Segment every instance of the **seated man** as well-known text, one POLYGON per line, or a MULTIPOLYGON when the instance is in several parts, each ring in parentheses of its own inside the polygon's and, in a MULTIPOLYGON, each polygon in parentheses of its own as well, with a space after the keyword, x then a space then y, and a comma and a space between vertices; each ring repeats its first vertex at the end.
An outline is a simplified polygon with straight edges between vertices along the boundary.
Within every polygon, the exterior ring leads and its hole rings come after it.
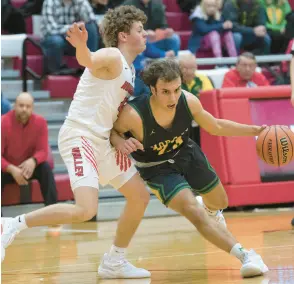
POLYGON ((178 58, 180 68, 183 76, 182 89, 187 91, 191 93, 197 97, 199 97, 201 91, 213 90, 213 86, 210 80, 207 76, 203 75, 197 73, 197 66, 196 57, 195 55, 188 51, 183 51, 179 53, 178 58))
POLYGON ((15 182, 19 185, 27 185, 30 179, 36 179, 39 181, 45 205, 53 204, 57 202, 56 186, 53 174, 49 165, 46 161, 48 156, 48 133, 47 124, 44 118, 33 113, 33 99, 31 95, 27 93, 21 93, 16 100, 14 110, 13 110, 2 116, 1 133, 2 131, 1 142, 1 192, 7 184, 15 182))
POLYGON ((225 74, 223 83, 221 88, 236 87, 249 87, 266 86, 270 85, 270 84, 263 74, 259 73, 255 71, 257 66, 256 59, 252 53, 246 52, 239 56, 236 64, 236 68, 229 71, 225 74))
MULTIPOLYGON (((181 69, 182 75, 183 76, 182 89, 191 93, 197 97, 199 97, 201 91, 205 91, 212 90, 213 86, 210 80, 207 76, 203 75, 197 74, 197 64, 195 55, 188 51, 181 51, 178 56, 179 65, 181 69)), ((190 138, 194 141, 200 146, 200 129, 198 125, 197 125, 194 120, 192 124, 190 138)))
POLYGON ((86 24, 86 28, 88 32, 88 38, 87 45, 91 52, 98 50, 99 36, 98 28, 93 10, 89 2, 82 0, 63 0, 59 1, 51 0, 44 0, 42 12, 42 22, 41 29, 43 36, 43 41, 42 43, 46 51, 48 73, 56 73, 58 74, 60 70, 67 67, 62 64, 62 58, 64 54, 75 56, 75 49, 66 41, 66 32, 74 22, 83 22, 86 24))
POLYGON ((192 223, 204 238, 219 248, 238 258, 241 262, 241 276, 246 277, 251 277, 263 274, 269 270, 263 262, 261 257, 252 250, 248 251, 243 248, 226 228, 225 220, 220 210, 228 207, 228 199, 224 188, 216 173, 199 147, 188 138, 188 130, 192 120, 196 121, 199 125, 212 135, 225 136, 257 136, 266 126, 240 124, 229 120, 217 119, 203 109, 198 99, 193 95, 181 89, 181 72, 177 63, 170 59, 160 59, 151 63, 144 71, 142 76, 144 83, 150 87, 151 92, 150 96, 141 96, 129 102, 122 110, 118 119, 115 123, 111 138, 112 143, 122 154, 131 154, 134 159, 140 175, 160 201, 166 206, 182 215, 192 223), (126 141, 117 133, 128 135, 132 138, 126 141), (195 200, 194 194, 199 194, 195 200))
POLYGON ((11 0, 2 0, 1 3, 1 27, 2 29, 10 34, 25 34, 26 32, 26 23, 23 15, 20 10, 15 7, 14 6, 11 2, 11 0))
POLYGON ((259 0, 252 0, 248 1, 244 0, 226 0, 222 12, 225 21, 230 21, 234 24, 232 30, 235 43, 238 53, 243 49, 250 50, 256 54, 263 55, 269 54, 271 45, 271 39, 267 32, 266 27, 266 20, 265 11, 262 5, 259 0))
POLYGON ((124 0, 89 0, 90 3, 93 8, 94 13, 97 15, 104 15, 107 11, 109 9, 113 9, 118 6, 122 4, 124 0))

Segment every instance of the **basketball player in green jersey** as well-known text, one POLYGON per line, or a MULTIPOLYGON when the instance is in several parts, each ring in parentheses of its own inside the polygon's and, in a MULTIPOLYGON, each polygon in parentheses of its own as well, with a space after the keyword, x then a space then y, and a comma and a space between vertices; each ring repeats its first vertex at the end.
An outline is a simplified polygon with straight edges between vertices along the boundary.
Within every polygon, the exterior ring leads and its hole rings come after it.
POLYGON ((242 262, 241 273, 242 277, 250 277, 260 275, 268 271, 267 267, 263 262, 261 256, 252 251, 245 250, 236 240, 226 228, 217 222, 225 223, 223 218, 216 218, 223 214, 218 210, 227 208, 228 202, 226 193, 216 173, 197 144, 188 138, 188 129, 194 119, 200 126, 213 135, 226 136, 257 136, 266 127, 240 124, 229 120, 217 119, 203 109, 199 100, 193 95, 181 89, 181 72, 178 64, 175 60, 163 59, 152 62, 143 72, 143 79, 145 84, 151 87, 151 96, 141 96, 129 102, 124 108, 114 126, 115 130, 111 136, 111 143, 119 150, 125 154, 131 154, 135 161, 139 173, 162 203, 188 219, 206 239, 221 249, 238 258, 242 262), (144 150, 139 150, 132 142, 134 138, 143 144, 144 150), (130 136, 128 140, 122 139, 122 134, 130 136), (203 197, 196 200, 194 196, 195 193, 203 197))

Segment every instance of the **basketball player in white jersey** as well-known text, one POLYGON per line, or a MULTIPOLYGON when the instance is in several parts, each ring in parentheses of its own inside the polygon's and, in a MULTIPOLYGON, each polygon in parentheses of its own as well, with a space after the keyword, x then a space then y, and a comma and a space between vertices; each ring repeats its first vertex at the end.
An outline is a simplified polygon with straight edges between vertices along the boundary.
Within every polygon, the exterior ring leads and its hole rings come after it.
MULTIPOLYGON (((104 255, 98 270, 99 276, 103 278, 143 278, 150 277, 150 272, 144 269, 136 268, 125 259, 126 248, 135 232, 143 216, 149 200, 149 194, 143 182, 128 158, 123 158, 124 164, 117 165, 116 154, 109 141, 110 131, 121 109, 133 92, 135 72, 132 64, 137 55, 144 51, 146 44, 146 33, 142 25, 146 22, 146 17, 142 11, 131 6, 121 6, 106 13, 102 26, 102 35, 106 47, 91 54, 86 45, 88 36, 85 26, 75 24, 67 31, 67 39, 76 49, 76 56, 79 63, 86 68, 78 85, 65 122, 60 131, 58 141, 60 153, 67 167, 73 192, 75 197, 76 204, 57 204, 14 218, 2 220, 2 260, 4 259, 5 249, 13 240, 16 234, 22 230, 31 227, 83 222, 92 218, 96 215, 98 203, 98 192, 99 184, 110 184, 121 192, 125 196, 127 203, 119 220, 115 239, 109 253, 104 255)), ((136 150, 138 146, 129 141, 129 147, 136 150)))

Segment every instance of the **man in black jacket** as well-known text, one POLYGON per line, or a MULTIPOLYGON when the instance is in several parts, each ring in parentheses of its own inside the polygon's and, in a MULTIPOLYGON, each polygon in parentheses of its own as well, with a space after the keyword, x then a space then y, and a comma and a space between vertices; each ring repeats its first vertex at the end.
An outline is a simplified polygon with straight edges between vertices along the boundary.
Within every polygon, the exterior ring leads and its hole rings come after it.
POLYGON ((26 26, 25 22, 24 17, 20 11, 12 5, 10 0, 2 0, 1 3, 1 24, 2 28, 10 34, 19 34, 26 33, 26 26))
POLYGON ((179 35, 175 33, 173 29, 169 28, 167 22, 165 14, 165 9, 163 4, 161 0, 127 0, 123 2, 123 5, 132 5, 141 10, 145 13, 148 19, 144 27, 148 34, 148 40, 154 44, 158 48, 164 51, 168 51, 173 50, 177 54, 180 49, 180 39, 179 35), (163 30, 165 34, 164 39, 158 40, 156 33, 156 29, 163 30))
POLYGON ((222 13, 225 21, 229 20, 234 24, 232 29, 235 43, 238 53, 241 49, 245 49, 254 53, 262 55, 270 53, 271 39, 267 33, 265 25, 266 21, 265 13, 264 9, 261 5, 258 0, 227 0, 224 5, 222 13))

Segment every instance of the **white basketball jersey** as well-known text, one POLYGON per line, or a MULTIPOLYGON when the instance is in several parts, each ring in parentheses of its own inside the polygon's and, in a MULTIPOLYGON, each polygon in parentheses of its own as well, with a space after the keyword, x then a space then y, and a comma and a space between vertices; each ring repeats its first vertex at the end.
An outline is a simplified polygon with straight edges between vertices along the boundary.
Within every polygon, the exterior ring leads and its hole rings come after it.
POLYGON ((121 53, 121 57, 123 64, 123 68, 121 73, 117 78, 110 80, 103 80, 93 76, 87 68, 85 70, 81 77, 69 109, 68 115, 64 124, 73 122, 80 130, 86 130, 99 137, 108 139, 113 125, 117 118, 120 111, 127 101, 129 97, 133 95, 134 89, 135 72, 133 65, 131 69, 123 55, 121 53))

